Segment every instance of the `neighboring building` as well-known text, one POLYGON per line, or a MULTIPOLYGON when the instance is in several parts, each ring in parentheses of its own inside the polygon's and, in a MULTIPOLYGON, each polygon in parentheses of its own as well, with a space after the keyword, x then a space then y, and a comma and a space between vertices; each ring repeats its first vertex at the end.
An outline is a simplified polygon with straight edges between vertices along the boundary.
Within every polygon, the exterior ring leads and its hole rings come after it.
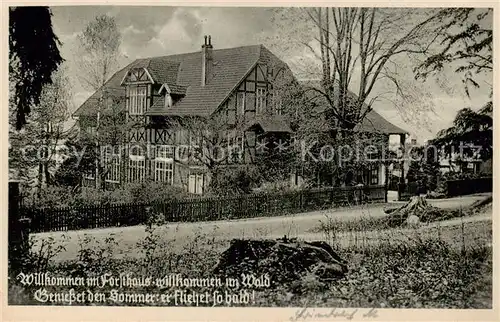
POLYGON ((443 173, 453 172, 457 173, 470 173, 477 174, 482 172, 485 173, 491 173, 491 159, 484 161, 480 159, 471 157, 459 159, 457 153, 451 157, 444 158, 440 159, 439 163, 440 167, 440 171, 443 173))
MULTIPOLYGON (((114 112, 123 115, 123 123, 131 126, 122 144, 126 146, 125 158, 116 157, 112 151, 105 155, 109 169, 106 173, 106 184, 113 186, 126 182, 141 181, 148 179, 182 187, 192 193, 202 194, 210 179, 208 165, 198 160, 182 161, 182 147, 196 146, 203 138, 196 135, 189 126, 182 126, 194 120, 216 120, 221 124, 220 129, 228 139, 225 144, 229 147, 241 148, 240 159, 224 161, 228 164, 251 163, 258 154, 258 146, 263 142, 290 139, 292 133, 290 123, 284 115, 281 100, 274 87, 276 81, 293 76, 288 66, 262 45, 213 50, 210 37, 206 37, 201 51, 167 56, 138 59, 116 73, 74 113, 82 133, 95 133, 101 115, 100 104, 106 97, 119 98, 120 108, 114 112), (129 148, 137 144, 151 147, 140 151, 129 148)), ((405 135, 404 131, 387 121, 373 110, 360 126, 367 131, 382 132, 388 136, 392 134, 405 135)), ((368 184, 384 184, 385 169, 377 165, 376 169, 370 169, 370 176, 366 178, 368 184)), ((84 180, 84 186, 95 186, 96 173, 89 173, 84 180)), ((209 130, 212 135, 220 128, 209 130)))

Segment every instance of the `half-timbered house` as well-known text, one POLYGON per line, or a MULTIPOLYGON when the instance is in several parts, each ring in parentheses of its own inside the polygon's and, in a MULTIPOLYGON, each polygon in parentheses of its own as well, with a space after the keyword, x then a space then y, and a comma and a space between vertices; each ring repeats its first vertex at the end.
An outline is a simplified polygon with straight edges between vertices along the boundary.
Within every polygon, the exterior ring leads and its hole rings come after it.
MULTIPOLYGON (((259 143, 269 138, 289 139, 292 132, 275 87, 276 82, 293 76, 288 66, 262 45, 257 45, 215 50, 212 45, 210 36, 206 38, 199 52, 138 59, 114 74, 103 87, 91 95, 74 114, 82 133, 102 132, 103 103, 110 98, 120 98, 114 101, 119 107, 112 112, 122 114, 123 126, 127 128, 120 144, 125 152, 117 152, 113 149, 107 150, 102 156, 106 161, 105 185, 119 185, 123 183, 152 180, 182 187, 192 193, 203 193, 210 179, 206 163, 200 158, 184 158, 182 147, 189 148, 203 140, 203 134, 224 131, 225 140, 218 142, 223 145, 241 147, 239 163, 249 163, 256 156, 259 143), (204 131, 196 133, 189 124, 201 124, 204 131), (217 126, 202 126, 214 121, 217 126)), ((379 128, 385 128, 392 134, 403 132, 374 112, 367 119, 376 119, 379 128)), ((89 173, 83 178, 85 186, 95 186, 99 178, 99 173, 89 173)), ((372 183, 382 183, 382 176, 378 172, 372 175, 378 179, 367 179, 372 183)), ((234 161, 222 159, 224 163, 234 161)))

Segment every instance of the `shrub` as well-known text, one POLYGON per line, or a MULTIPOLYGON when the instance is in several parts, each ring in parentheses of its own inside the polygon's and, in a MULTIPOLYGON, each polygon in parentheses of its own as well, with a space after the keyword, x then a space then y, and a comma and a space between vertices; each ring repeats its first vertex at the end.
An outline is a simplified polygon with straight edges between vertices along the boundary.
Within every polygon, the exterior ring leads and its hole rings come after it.
POLYGON ((121 203, 128 202, 126 201, 130 200, 131 195, 129 191, 125 189, 118 189, 110 191, 104 191, 89 187, 81 188, 81 191, 73 196, 72 206, 80 206, 103 205, 121 203))
POLYGON ((38 194, 32 194, 28 196, 24 200, 25 206, 35 206, 41 208, 48 208, 65 207, 72 206, 72 201, 76 193, 72 188, 64 187, 53 186, 49 186, 44 189, 38 194))
POLYGON ((78 207, 84 206, 103 205, 127 203, 154 203, 163 202, 174 198, 178 198, 188 195, 179 187, 175 187, 164 183, 152 182, 144 182, 140 183, 129 183, 119 188, 112 190, 104 191, 90 187, 84 187, 79 190, 66 187, 49 186, 37 197, 33 196, 26 200, 26 205, 40 208, 78 207))
POLYGON ((222 196, 232 196, 251 193, 254 188, 260 185, 261 177, 256 167, 252 166, 242 166, 237 168, 229 167, 223 167, 216 169, 212 172, 212 176, 209 187, 208 192, 209 195, 222 196))
POLYGON ((183 197, 188 195, 182 188, 166 184, 167 183, 153 182, 147 181, 140 183, 130 183, 124 186, 122 190, 128 194, 129 194, 130 202, 135 203, 151 203, 162 202, 173 199, 183 197))

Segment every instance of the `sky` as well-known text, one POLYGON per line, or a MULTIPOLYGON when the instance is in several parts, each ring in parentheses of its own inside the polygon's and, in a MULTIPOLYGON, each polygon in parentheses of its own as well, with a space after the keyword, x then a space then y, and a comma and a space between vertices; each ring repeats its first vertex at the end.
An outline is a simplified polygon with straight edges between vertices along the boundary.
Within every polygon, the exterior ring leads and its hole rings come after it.
MULTIPOLYGON (((55 32, 62 44, 60 49, 72 83, 74 110, 92 94, 81 87, 77 79, 74 54, 78 35, 90 21, 100 14, 107 14, 115 18, 122 37, 121 53, 119 59, 119 66, 123 67, 137 58, 166 55, 200 50, 204 35, 211 35, 214 49, 256 44, 263 44, 288 64, 299 77, 301 69, 297 62, 304 58, 314 59, 304 46, 299 46, 290 41, 291 46, 275 46, 287 42, 287 38, 282 35, 288 28, 298 30, 304 35, 314 34, 315 30, 309 30, 306 26, 296 25, 276 27, 274 8, 247 7, 243 8, 213 7, 176 7, 156 6, 152 7, 112 6, 56 6, 51 8, 53 14, 52 21, 55 32)), ((374 109, 389 121, 406 130, 420 142, 430 139, 441 129, 449 126, 458 110, 465 107, 479 108, 487 101, 489 91, 486 86, 471 92, 471 99, 465 95, 460 78, 449 68, 444 70, 437 79, 430 79, 425 82, 415 81, 411 73, 411 66, 402 66, 402 73, 407 73, 404 84, 407 89, 412 91, 414 100, 404 101, 398 100, 395 94, 390 93, 374 104, 374 109)), ((483 79, 491 84, 492 77, 483 79)))

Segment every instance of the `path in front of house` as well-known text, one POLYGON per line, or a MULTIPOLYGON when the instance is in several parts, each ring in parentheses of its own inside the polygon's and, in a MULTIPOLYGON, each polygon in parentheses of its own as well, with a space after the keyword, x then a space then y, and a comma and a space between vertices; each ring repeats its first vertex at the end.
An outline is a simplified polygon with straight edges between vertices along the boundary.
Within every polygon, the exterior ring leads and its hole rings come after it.
MULTIPOLYGON (((385 217, 384 208, 398 206, 403 203, 394 202, 387 204, 375 204, 345 208, 338 208, 278 217, 268 217, 234 220, 187 223, 174 223, 159 227, 158 232, 166 239, 171 240, 178 248, 184 248, 186 244, 197 236, 204 235, 215 240, 227 240, 233 238, 274 238, 286 235, 291 237, 310 238, 318 238, 321 233, 315 234, 310 233, 311 229, 318 226, 322 220, 329 218, 336 220, 352 220, 362 217, 385 217)), ((65 240, 66 249, 57 255, 53 260, 71 260, 77 257, 80 240, 89 235, 101 244, 107 238, 114 235, 119 244, 120 250, 127 252, 129 256, 134 256, 135 245, 146 237, 145 225, 138 226, 95 229, 61 232, 31 234, 36 241, 35 250, 40 246, 40 240, 52 237, 58 245, 65 240)), ((485 198, 488 194, 476 194, 441 200, 428 200, 429 204, 442 208, 449 208, 466 207, 478 200, 485 198)))

